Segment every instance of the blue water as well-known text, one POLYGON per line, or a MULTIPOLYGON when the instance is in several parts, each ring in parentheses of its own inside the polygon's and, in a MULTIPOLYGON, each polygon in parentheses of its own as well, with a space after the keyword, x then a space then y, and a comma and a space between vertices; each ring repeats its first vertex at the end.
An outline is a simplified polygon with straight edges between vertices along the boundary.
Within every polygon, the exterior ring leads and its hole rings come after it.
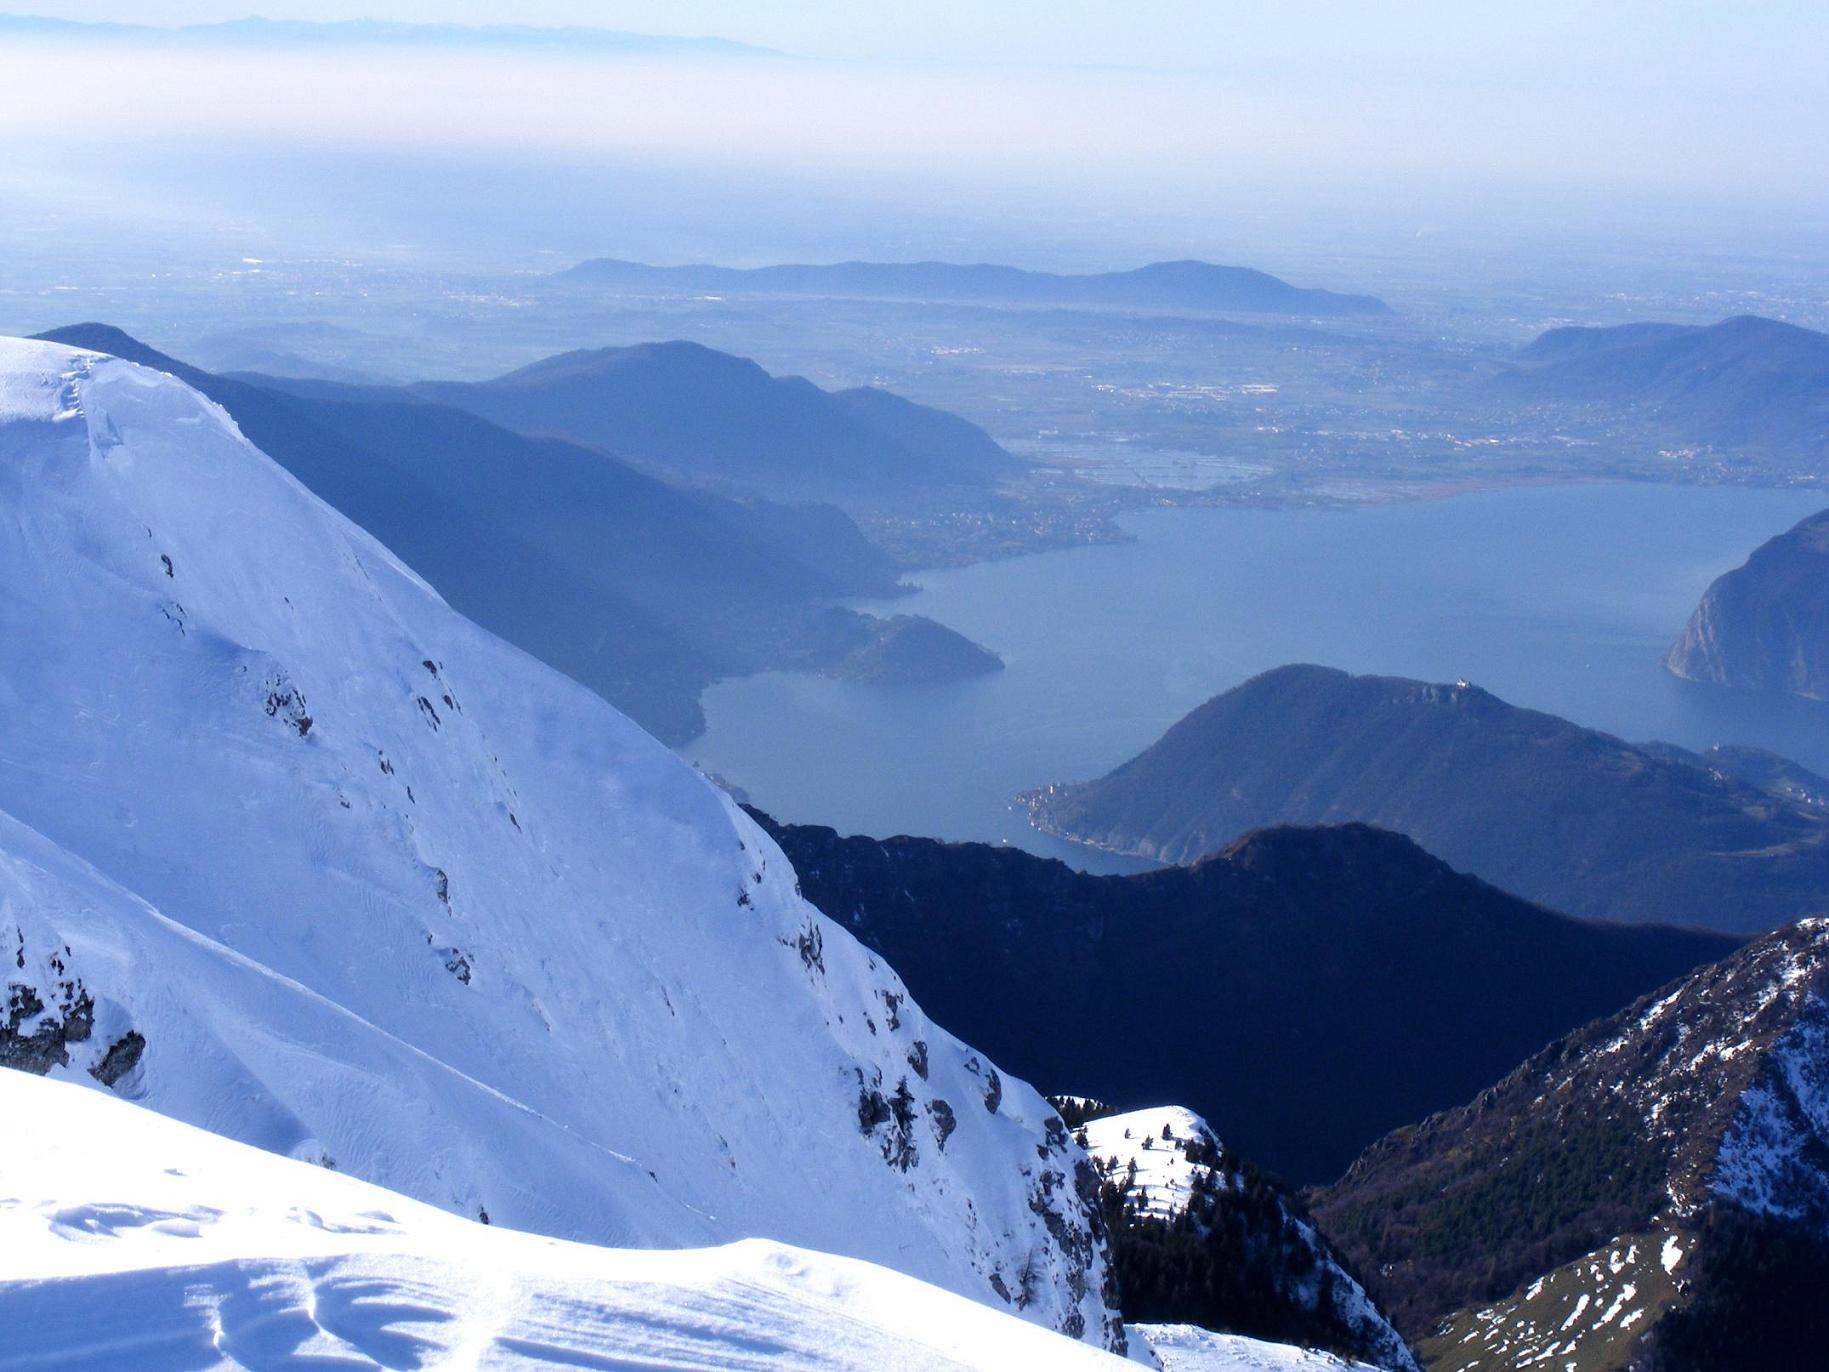
POLYGON ((1659 738, 1697 747, 1721 741, 1762 745, 1829 773, 1829 707, 1786 697, 1753 697, 1674 681, 1659 662, 1707 584, 1763 541, 1829 502, 1809 492, 1615 485, 1518 489, 1354 510, 1168 510, 1126 518, 1137 540, 916 575, 921 594, 875 608, 927 614, 1001 653, 1008 670, 970 682, 918 687, 866 686, 779 672, 719 684, 705 695, 709 731, 686 751, 697 763, 740 784, 779 818, 880 835, 908 833, 1016 844, 1094 870, 1135 870, 1147 864, 1095 853, 1036 834, 1008 798, 1027 786, 1097 776, 1146 746, 1195 705, 1260 671, 1291 661, 1446 681, 1464 677, 1514 703, 1545 710, 1636 740, 1659 738))

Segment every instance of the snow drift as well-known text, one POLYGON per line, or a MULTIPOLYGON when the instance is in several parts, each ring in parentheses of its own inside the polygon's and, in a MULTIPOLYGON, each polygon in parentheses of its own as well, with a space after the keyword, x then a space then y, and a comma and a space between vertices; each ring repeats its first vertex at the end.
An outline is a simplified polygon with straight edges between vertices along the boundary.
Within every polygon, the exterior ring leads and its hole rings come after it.
MULTIPOLYGON (((117 1368, 143 1372, 220 1367, 713 1368, 803 1372, 1041 1368, 1115 1372, 1132 1364, 882 1267, 759 1241, 666 1253, 595 1248, 468 1222, 365 1183, 248 1148, 76 1086, 0 1071, 0 1109, 11 1124, 0 1149, 7 1194, 0 1202, 0 1367, 117 1368)), ((1256 1367, 1241 1356, 1218 1366, 1256 1367)))

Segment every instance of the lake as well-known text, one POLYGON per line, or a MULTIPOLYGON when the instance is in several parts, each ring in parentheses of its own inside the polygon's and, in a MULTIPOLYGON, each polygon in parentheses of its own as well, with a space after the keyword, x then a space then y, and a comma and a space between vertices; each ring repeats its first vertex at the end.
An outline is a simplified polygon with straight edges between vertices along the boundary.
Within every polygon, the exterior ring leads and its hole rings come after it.
POLYGON ((1265 669, 1294 661, 1441 681, 1465 678, 1515 704, 1546 710, 1635 741, 1658 738, 1697 748, 1724 741, 1767 747, 1829 773, 1829 707, 1788 697, 1756 697, 1679 682, 1661 670, 1660 660, 1712 578, 1743 561, 1754 546, 1829 503, 1821 493, 1643 485, 1589 485, 1515 489, 1353 509, 1179 509, 1125 517, 1136 542, 1073 549, 913 576, 919 595, 858 608, 926 614, 1000 653, 1008 670, 967 682, 911 687, 870 686, 777 672, 717 684, 704 697, 709 729, 685 754, 747 790, 756 804, 787 821, 830 824, 844 832, 1009 842, 1096 871, 1134 871, 1149 863, 1098 853, 1036 833, 1009 797, 1030 786, 1097 776, 1144 748, 1195 705, 1265 669))

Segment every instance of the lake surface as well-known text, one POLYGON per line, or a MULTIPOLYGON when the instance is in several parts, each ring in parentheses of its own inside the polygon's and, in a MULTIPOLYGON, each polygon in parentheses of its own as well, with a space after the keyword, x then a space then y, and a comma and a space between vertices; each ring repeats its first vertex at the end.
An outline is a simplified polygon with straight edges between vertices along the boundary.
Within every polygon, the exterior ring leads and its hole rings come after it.
POLYGON ((1724 741, 1768 747, 1829 773, 1829 707, 1788 697, 1754 697, 1675 681, 1659 664, 1705 587, 1763 541, 1829 503, 1821 493, 1635 485, 1518 489, 1351 510, 1165 510, 1125 518, 1136 543, 1080 548, 914 576, 919 595, 863 608, 926 614, 1002 654, 1008 670, 967 682, 915 687, 869 686, 778 672, 717 684, 704 697, 710 727, 687 756, 748 790, 756 804, 787 821, 830 824, 844 832, 1009 842, 1095 871, 1136 871, 1149 864, 1090 851, 1034 832, 1009 798, 1021 788, 1098 776, 1148 745, 1193 706, 1263 670, 1293 661, 1448 682, 1463 677, 1506 699, 1638 741, 1659 738, 1698 748, 1724 741))

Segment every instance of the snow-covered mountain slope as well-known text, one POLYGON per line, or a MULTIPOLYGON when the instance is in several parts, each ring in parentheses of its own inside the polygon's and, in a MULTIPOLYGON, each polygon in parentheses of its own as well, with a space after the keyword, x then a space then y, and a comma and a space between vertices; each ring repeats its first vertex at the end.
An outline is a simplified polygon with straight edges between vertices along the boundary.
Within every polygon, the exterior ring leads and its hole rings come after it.
MULTIPOLYGON (((1100 1183, 1128 1312, 1143 1320, 1180 1320, 1338 1350, 1385 1368, 1414 1369, 1417 1364, 1405 1342, 1311 1222, 1297 1209, 1279 1184, 1222 1146, 1203 1117, 1181 1106, 1161 1106, 1114 1114, 1097 1114, 1105 1106, 1084 1097, 1057 1098, 1080 1124, 1075 1137, 1089 1152, 1100 1183)), ((1175 1343, 1176 1355, 1206 1357, 1224 1346, 1198 1328, 1175 1343)), ((1165 1352, 1165 1366, 1177 1365, 1165 1352)))
MULTIPOLYGON (((797 1369, 1117 1369, 1134 1364, 880 1266, 759 1241, 662 1253, 589 1247, 467 1221, 349 1177, 249 1148, 79 1086, 0 1070, 0 1176, 0 1367, 109 1369, 343 1367, 797 1369)), ((1277 1351, 1241 1348, 1218 1368, 1256 1368, 1277 1351)))
POLYGON ((329 1164, 454 1212, 560 1237, 629 1245, 700 1245, 756 1235, 883 1263, 1099 1343, 1117 1343, 1092 1175, 1045 1101, 926 1020, 891 970, 802 901, 780 850, 715 789, 596 697, 453 614, 422 581, 245 442, 223 412, 164 373, 56 345, 4 341, 0 353, 0 877, 0 1061, 47 1071, 64 1062, 167 1114, 265 1148, 329 1164))

